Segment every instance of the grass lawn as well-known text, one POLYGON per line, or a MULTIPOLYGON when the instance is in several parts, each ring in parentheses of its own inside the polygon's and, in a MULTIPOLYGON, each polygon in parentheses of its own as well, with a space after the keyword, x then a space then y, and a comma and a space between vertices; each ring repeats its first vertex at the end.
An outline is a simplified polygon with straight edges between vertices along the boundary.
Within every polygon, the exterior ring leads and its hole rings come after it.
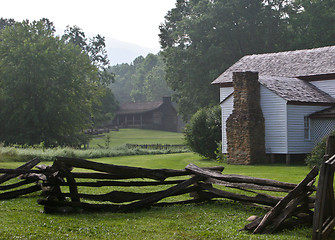
MULTIPOLYGON (((21 197, 17 199, 0 201, 0 239, 132 239, 264 239, 300 239, 311 239, 312 229, 300 226, 292 230, 286 230, 270 235, 254 235, 237 231, 249 222, 245 220, 252 215, 262 215, 266 212, 260 208, 253 207, 228 200, 224 200, 211 203, 184 205, 178 205, 160 208, 153 208, 132 213, 85 213, 64 215, 60 214, 43 214, 43 207, 35 203, 40 196, 36 194, 28 197, 21 197)), ((177 154, 120 157, 96 159, 96 161, 113 164, 151 168, 162 168, 181 169, 191 162, 201 167, 221 165, 213 161, 202 160, 199 156, 192 153, 177 154)), ((225 165, 224 173, 242 174, 250 176, 261 177, 296 183, 300 182, 310 170, 306 166, 286 166, 282 165, 270 166, 247 166, 225 165)), ((6 163, 0 162, 0 168, 16 168, 21 163, 6 163)), ((334 233, 329 239, 335 238, 334 233)), ((98 187, 95 191, 99 191, 98 187)))
POLYGON ((114 147, 123 145, 128 144, 166 144, 177 145, 184 144, 183 134, 181 133, 162 131, 151 130, 135 129, 121 129, 118 131, 112 131, 109 133, 105 133, 104 135, 98 136, 94 138, 90 141, 89 148, 96 148, 100 146, 106 147, 107 135, 110 139, 109 147, 114 147))

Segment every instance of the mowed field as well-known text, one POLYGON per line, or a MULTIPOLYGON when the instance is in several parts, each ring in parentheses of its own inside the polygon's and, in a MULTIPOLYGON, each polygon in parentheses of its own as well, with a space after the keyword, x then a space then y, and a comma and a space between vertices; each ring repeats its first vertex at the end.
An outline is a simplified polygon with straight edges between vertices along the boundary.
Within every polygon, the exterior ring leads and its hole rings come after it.
POLYGON ((171 132, 150 130, 136 129, 121 129, 118 131, 110 131, 109 133, 105 133, 99 136, 94 137, 90 142, 89 148, 99 148, 99 146, 106 147, 106 142, 109 141, 108 147, 114 147, 121 146, 127 144, 159 144, 180 145, 185 144, 184 137, 182 133, 171 132), (107 141, 107 135, 110 138, 107 141))
MULTIPOLYGON (((43 206, 37 204, 37 200, 42 197, 37 193, 15 199, 9 200, 0 200, 0 239, 127 239, 233 239, 285 239, 304 240, 311 239, 312 227, 298 226, 272 234, 255 235, 239 230, 248 223, 247 218, 252 215, 262 216, 267 212, 262 208, 226 200, 198 204, 178 205, 166 207, 156 207, 130 213, 113 213, 109 212, 89 213, 85 212, 72 214, 47 214, 43 212, 43 206)), ((224 165, 224 174, 238 174, 272 179, 286 182, 299 183, 311 169, 304 166, 267 165, 243 166, 229 165, 203 159, 198 155, 193 153, 180 153, 175 154, 131 156, 91 159, 98 162, 137 167, 154 168, 183 169, 188 163, 193 163, 200 167, 224 165)), ((16 162, 0 162, 0 168, 14 168, 23 163, 16 162)), ((81 190, 87 193, 104 193, 102 188, 86 188, 81 190)), ((146 190, 131 187, 126 190, 137 192, 146 190)), ((157 139, 170 138, 157 135, 157 139)), ((329 239, 335 239, 335 234, 332 234, 329 239)), ((121 189, 111 187, 109 191, 121 189)), ((188 196, 180 196, 180 201, 188 196)), ((136 137, 141 139, 141 133, 136 137)), ((156 186, 155 191, 160 189, 156 186)), ((147 143, 154 140, 150 139, 147 143)), ((161 190, 165 189, 162 185, 161 190)))

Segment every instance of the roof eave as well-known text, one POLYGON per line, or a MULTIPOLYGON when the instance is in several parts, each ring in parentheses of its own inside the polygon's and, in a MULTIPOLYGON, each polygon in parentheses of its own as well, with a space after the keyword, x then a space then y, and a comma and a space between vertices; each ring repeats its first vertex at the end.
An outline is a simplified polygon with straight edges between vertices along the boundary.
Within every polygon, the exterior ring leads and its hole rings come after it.
POLYGON ((335 106, 335 102, 311 102, 295 101, 287 101, 287 104, 292 105, 304 105, 319 106, 335 106))

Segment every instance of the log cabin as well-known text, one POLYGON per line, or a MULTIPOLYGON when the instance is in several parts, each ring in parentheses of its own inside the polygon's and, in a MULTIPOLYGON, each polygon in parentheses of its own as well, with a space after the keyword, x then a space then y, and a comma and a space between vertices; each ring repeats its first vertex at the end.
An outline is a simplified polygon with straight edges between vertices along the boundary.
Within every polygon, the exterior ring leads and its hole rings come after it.
POLYGON ((150 102, 131 102, 122 104, 119 109, 116 113, 116 116, 113 122, 113 125, 119 128, 137 128, 144 129, 161 130, 174 132, 178 132, 178 118, 177 113, 171 101, 171 97, 163 97, 162 101, 150 102))

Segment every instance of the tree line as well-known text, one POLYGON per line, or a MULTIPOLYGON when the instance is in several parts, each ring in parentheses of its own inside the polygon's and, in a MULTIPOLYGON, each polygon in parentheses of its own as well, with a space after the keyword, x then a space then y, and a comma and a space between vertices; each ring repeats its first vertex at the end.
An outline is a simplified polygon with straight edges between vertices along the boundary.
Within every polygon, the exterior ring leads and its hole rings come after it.
POLYGON ((174 100, 178 102, 179 112, 187 121, 198 109, 218 104, 219 89, 211 84, 219 75, 244 55, 319 47, 335 44, 335 0, 177 0, 175 7, 166 14, 164 23, 160 24, 160 43, 165 64, 165 79, 168 85, 174 92, 174 100))

